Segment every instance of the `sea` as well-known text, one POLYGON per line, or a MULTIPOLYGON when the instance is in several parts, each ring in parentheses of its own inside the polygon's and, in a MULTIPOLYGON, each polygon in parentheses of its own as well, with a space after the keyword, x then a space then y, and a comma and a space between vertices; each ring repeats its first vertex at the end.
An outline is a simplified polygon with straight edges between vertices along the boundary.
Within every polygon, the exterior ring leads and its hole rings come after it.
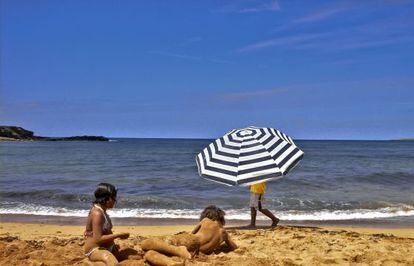
MULTIPOLYGON (((118 189, 118 199, 116 207, 109 211, 111 217, 125 218, 196 219, 207 205, 215 205, 226 211, 226 219, 250 220, 249 187, 232 187, 203 179, 198 174, 195 156, 213 140, 207 139, 147 139, 115 138, 107 142, 69 141, 32 141, 0 142, 0 215, 34 215, 66 217, 86 217, 93 201, 93 192, 99 182, 113 183, 118 189)), ((305 152, 303 160, 285 177, 268 183, 264 206, 284 221, 327 221, 392 219, 414 221, 414 141, 358 141, 296 140, 296 145, 305 152)), ((263 215, 258 215, 259 220, 269 219, 263 215)))

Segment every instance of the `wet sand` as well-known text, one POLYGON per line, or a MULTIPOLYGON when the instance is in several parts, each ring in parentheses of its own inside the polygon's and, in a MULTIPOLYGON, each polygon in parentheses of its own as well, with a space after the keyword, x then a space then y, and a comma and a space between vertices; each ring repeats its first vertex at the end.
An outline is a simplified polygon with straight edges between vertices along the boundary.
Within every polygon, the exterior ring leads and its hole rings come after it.
MULTIPOLYGON (((226 252, 225 248, 220 248, 214 255, 201 255, 189 261, 185 261, 185 265, 235 265, 239 266, 250 265, 313 265, 328 264, 351 265, 414 265, 414 228, 380 228, 324 226, 325 227, 283 225, 273 228, 260 226, 256 229, 248 229, 238 226, 229 225, 228 231, 240 248, 232 252, 226 252)), ((81 225, 64 225, 33 223, 11 223, 2 221, 0 228, 0 265, 84 265, 83 246, 84 242, 81 236, 85 227, 81 225)), ((184 225, 124 226, 114 226, 115 232, 131 232, 131 238, 117 241, 121 248, 133 248, 141 255, 140 243, 143 239, 153 236, 164 236, 192 230, 193 225, 185 224, 184 225)), ((123 261, 120 265, 145 265, 144 259, 123 261)))
MULTIPOLYGON (((279 225, 310 226, 324 227, 329 226, 337 227, 376 228, 414 228, 414 216, 399 217, 382 219, 362 219, 342 220, 302 221, 288 221, 282 220, 279 225)), ((86 217, 74 217, 42 215, 14 214, 0 214, 0 222, 23 223, 57 224, 58 225, 84 225, 86 221, 86 217)), ((134 226, 161 225, 193 225, 197 223, 198 219, 172 218, 143 218, 139 217, 133 218, 125 218, 111 217, 112 220, 115 225, 130 225, 134 226)), ((250 221, 242 220, 225 219, 228 226, 240 226, 248 224, 250 221)), ((262 226, 270 224, 269 218, 264 220, 258 219, 257 224, 262 226)))

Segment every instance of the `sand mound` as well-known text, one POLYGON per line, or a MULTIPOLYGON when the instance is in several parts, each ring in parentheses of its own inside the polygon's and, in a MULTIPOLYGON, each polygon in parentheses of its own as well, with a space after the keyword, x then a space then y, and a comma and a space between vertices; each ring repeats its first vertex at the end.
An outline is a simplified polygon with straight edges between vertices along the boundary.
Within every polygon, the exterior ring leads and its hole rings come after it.
MULTIPOLYGON (((229 265, 245 266, 250 265, 264 266, 271 265, 311 265, 332 264, 347 265, 354 264, 377 265, 414 265, 414 239, 398 237, 386 234, 363 234, 342 230, 335 231, 309 227, 290 227, 280 226, 274 229, 257 229, 253 230, 241 229, 229 229, 230 234, 239 246, 238 250, 231 252, 227 252, 224 246, 220 247, 215 254, 207 255, 202 254, 191 260, 182 263, 188 266, 229 265)), ((51 236, 35 239, 23 240, 14 235, 2 234, 0 238, 0 265, 90 265, 85 259, 82 248, 85 243, 81 237, 57 237, 51 236)), ((138 235, 132 235, 130 239, 117 242, 122 249, 132 248, 138 251, 138 259, 124 261, 119 265, 146 265, 142 257, 143 253, 140 247, 140 242, 146 238, 138 235)))

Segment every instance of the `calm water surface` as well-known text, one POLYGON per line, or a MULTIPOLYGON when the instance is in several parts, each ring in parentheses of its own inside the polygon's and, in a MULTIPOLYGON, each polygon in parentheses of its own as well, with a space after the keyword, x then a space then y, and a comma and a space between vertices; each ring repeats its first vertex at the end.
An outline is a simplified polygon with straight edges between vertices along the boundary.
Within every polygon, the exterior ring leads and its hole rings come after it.
MULTIPOLYGON (((194 157, 213 140, 157 139, 115 139, 109 142, 0 142, 0 213, 59 215, 64 216, 85 216, 93 199, 92 194, 98 182, 111 182, 119 188, 119 199, 117 207, 111 214, 116 217, 142 217, 195 218, 206 205, 215 204, 226 210, 228 218, 249 219, 249 190, 244 187, 229 187, 202 179, 198 175, 194 157)), ((266 206, 284 220, 335 220, 348 219, 402 217, 412 218, 414 214, 414 142, 410 141, 299 141, 295 143, 305 152, 305 156, 298 166, 282 179, 268 183, 268 190, 266 196, 266 206)))

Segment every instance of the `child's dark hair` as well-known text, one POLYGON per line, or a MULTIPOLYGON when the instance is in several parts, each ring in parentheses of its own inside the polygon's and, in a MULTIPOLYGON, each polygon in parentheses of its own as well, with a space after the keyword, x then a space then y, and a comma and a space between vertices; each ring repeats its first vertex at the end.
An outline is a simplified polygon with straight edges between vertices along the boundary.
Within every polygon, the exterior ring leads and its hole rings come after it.
POLYGON ((213 205, 210 205, 204 209, 200 216, 200 221, 205 218, 208 218, 214 221, 218 221, 219 222, 223 225, 225 225, 225 218, 224 220, 225 213, 223 210, 213 205))
POLYGON ((95 199, 94 203, 97 204, 104 204, 110 198, 116 198, 117 194, 117 190, 115 186, 111 184, 107 183, 99 183, 94 193, 95 197, 95 199))

